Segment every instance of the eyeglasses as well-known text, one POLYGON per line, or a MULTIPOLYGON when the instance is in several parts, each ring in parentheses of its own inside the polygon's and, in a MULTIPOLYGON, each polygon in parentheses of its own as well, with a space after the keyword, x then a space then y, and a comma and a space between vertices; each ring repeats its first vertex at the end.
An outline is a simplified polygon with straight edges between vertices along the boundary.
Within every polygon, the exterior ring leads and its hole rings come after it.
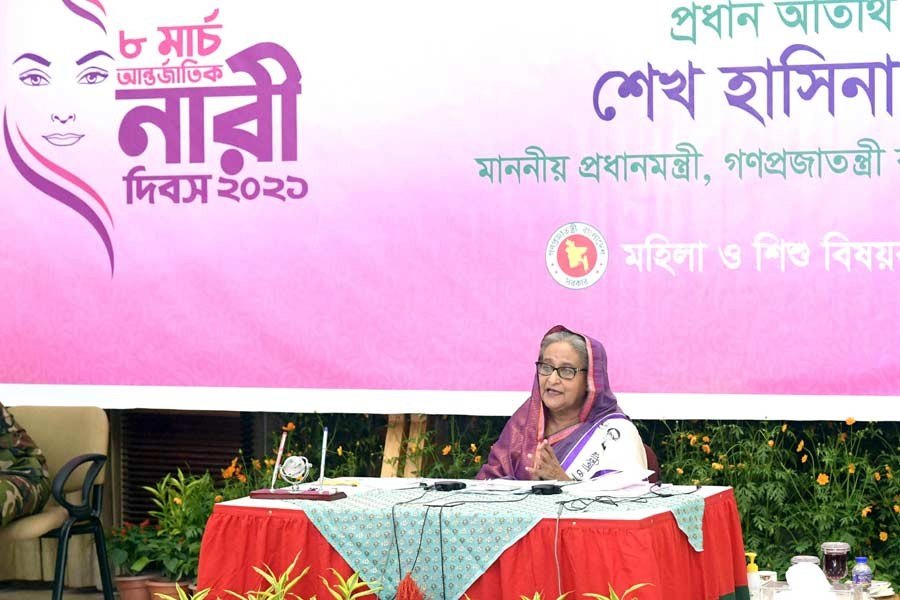
POLYGON ((586 372, 589 370, 566 366, 560 367, 553 367, 552 365, 538 361, 535 363, 537 372, 541 376, 549 377, 555 370, 562 380, 570 380, 574 379, 578 372, 586 372))

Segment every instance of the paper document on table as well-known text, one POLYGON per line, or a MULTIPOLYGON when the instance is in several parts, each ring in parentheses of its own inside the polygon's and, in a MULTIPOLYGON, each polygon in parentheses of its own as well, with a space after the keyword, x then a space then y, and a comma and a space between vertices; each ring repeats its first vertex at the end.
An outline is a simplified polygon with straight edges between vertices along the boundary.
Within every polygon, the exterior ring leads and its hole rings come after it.
POLYGON ((588 494, 602 492, 610 492, 619 490, 630 491, 629 488, 640 489, 644 491, 650 486, 645 480, 654 473, 653 471, 644 469, 633 469, 629 470, 611 472, 590 480, 583 481, 570 487, 565 491, 575 494, 588 494))
POLYGON ((527 490, 530 491, 531 487, 535 483, 532 481, 525 481, 500 479, 494 480, 484 480, 471 483, 468 488, 468 491, 473 492, 511 493, 519 492, 527 490))

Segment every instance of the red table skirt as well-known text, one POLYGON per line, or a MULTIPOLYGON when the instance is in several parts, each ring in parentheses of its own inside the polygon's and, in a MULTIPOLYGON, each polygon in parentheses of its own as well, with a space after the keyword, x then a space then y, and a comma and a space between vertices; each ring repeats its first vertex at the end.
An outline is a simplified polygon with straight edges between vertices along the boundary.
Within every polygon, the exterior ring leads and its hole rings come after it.
MULTIPOLYGON (((694 552, 670 512, 638 521, 563 518, 559 524, 558 552, 563 592, 575 590, 577 598, 586 592, 608 595, 610 584, 617 594, 639 583, 651 583, 628 597, 643 600, 719 600, 748 598, 743 542, 738 513, 731 489, 707 498, 703 523, 704 552, 694 552)), ((199 588, 212 587, 211 599, 230 590, 243 594, 266 586, 251 567, 267 565, 279 575, 300 551, 296 575, 309 565, 310 571, 292 591, 305 599, 313 595, 328 599, 321 577, 336 581, 328 568, 334 568, 345 578, 353 571, 300 510, 257 508, 217 505, 206 527, 202 543, 199 570, 199 588)), ((522 594, 531 599, 536 591, 551 600, 559 595, 555 554, 556 520, 545 519, 506 551, 466 592, 471 600, 518 600, 522 594)), ((440 600, 440 590, 433 597, 440 600)))

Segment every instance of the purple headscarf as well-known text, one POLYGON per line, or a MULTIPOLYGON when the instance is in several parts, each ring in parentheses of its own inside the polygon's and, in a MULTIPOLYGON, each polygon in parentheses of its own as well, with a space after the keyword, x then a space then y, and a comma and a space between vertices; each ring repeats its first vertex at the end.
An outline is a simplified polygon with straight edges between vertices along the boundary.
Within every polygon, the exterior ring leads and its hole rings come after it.
MULTIPOLYGON (((526 468, 533 466, 527 455, 534 454, 538 443, 544 438, 545 410, 541 397, 538 375, 535 375, 531 396, 509 419, 497 442, 493 445, 487 462, 478 473, 477 479, 510 478, 520 480, 532 479, 526 468)), ((567 331, 584 338, 588 354, 587 391, 583 406, 579 412, 579 422, 547 438, 560 462, 565 457, 587 430, 597 423, 613 415, 624 417, 609 386, 606 352, 602 344, 596 340, 559 325, 550 329, 545 336, 560 331, 567 331)))

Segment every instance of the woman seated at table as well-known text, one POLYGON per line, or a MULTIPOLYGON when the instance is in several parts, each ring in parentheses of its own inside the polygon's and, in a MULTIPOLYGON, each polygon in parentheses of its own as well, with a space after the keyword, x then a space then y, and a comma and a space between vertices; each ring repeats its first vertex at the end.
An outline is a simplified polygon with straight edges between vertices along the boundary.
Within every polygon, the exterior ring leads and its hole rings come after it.
POLYGON ((542 340, 531 397, 510 417, 497 442, 492 447, 488 460, 477 475, 478 479, 502 478, 523 480, 530 479, 552 480, 589 479, 614 470, 647 469, 645 449, 635 426, 620 409, 609 385, 606 353, 600 342, 557 325, 542 340))

